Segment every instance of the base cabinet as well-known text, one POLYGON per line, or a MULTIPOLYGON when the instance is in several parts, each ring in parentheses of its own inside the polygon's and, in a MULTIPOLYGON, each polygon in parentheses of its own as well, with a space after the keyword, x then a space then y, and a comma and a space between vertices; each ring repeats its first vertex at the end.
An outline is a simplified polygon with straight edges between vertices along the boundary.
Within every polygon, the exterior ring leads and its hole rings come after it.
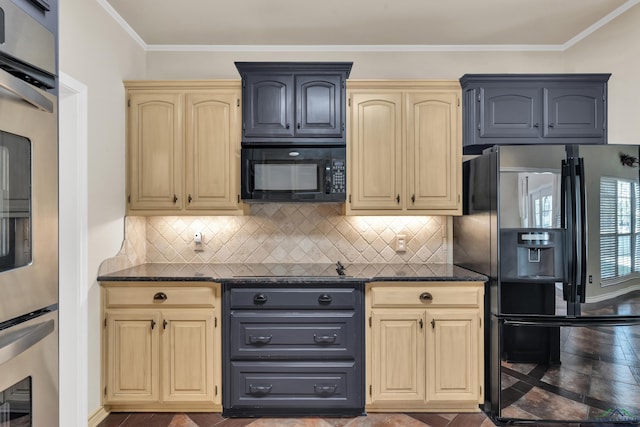
POLYGON ((368 392, 366 409, 370 411, 478 411, 483 399, 483 332, 482 325, 484 284, 480 282, 422 282, 418 283, 378 282, 367 285, 366 304, 369 323, 367 330, 367 378, 368 392))
POLYGON ((126 287, 121 284, 112 288, 107 284, 104 290, 103 378, 104 388, 103 403, 113 410, 220 410, 221 405, 220 368, 220 337, 218 325, 219 311, 219 287, 167 287, 165 283, 160 287, 139 285, 126 287))

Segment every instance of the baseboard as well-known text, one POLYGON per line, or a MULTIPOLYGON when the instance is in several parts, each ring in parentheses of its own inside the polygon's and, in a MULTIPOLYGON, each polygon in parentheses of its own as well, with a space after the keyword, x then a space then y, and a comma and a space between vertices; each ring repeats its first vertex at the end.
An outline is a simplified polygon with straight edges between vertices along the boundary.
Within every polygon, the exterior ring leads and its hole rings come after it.
POLYGON ((110 412, 103 406, 101 406, 89 417, 88 422, 88 427, 96 427, 108 416, 110 412))

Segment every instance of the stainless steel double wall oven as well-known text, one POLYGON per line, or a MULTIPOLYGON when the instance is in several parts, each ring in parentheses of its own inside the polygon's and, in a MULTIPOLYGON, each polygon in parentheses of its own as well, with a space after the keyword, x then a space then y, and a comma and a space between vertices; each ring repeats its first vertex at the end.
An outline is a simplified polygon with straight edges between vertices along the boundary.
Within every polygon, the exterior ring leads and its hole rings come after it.
POLYGON ((0 427, 23 426, 58 426, 58 157, 57 73, 56 58, 57 10, 55 0, 0 0, 0 427))

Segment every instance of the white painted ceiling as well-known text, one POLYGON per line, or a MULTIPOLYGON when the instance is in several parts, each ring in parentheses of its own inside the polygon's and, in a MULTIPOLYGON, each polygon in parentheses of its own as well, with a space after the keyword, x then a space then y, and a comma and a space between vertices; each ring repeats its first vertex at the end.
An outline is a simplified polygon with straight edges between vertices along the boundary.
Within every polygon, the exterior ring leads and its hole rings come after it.
POLYGON ((265 46, 427 46, 481 48, 482 46, 507 47, 511 46, 566 47, 596 30, 632 7, 639 7, 640 0, 103 0, 123 19, 147 46, 265 46))

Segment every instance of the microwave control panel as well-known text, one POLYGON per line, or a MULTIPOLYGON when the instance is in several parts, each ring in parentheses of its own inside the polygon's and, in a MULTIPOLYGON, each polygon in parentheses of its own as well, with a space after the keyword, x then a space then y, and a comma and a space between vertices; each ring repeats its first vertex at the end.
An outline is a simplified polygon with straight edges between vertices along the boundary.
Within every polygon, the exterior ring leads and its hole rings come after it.
POLYGON ((332 159, 331 166, 331 193, 346 193, 346 176, 345 161, 342 159, 332 159))

